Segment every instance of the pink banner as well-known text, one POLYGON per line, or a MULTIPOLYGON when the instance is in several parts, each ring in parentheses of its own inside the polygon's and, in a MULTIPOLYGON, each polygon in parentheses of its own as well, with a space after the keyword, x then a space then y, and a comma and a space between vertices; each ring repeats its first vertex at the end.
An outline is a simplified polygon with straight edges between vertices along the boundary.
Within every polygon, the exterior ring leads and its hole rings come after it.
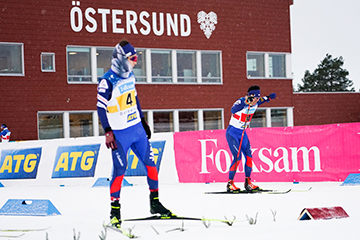
MULTIPOLYGON (((252 147, 253 159, 253 166, 252 179, 258 182, 290 182, 343 181, 351 173, 360 173, 360 123, 350 123, 348 124, 337 124, 317 126, 264 128, 250 128, 246 130, 252 147)), ((208 131, 175 132, 174 137, 175 161, 180 183, 209 182, 226 182, 228 178, 228 171, 233 158, 229 149, 225 136, 225 130, 206 130, 208 131)), ((236 173, 235 181, 244 181, 243 160, 236 173)))

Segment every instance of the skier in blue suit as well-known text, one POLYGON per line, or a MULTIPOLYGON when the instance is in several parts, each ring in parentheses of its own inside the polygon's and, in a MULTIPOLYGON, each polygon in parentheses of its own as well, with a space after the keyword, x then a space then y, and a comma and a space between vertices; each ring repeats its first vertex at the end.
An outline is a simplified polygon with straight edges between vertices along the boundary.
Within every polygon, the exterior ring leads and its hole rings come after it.
POLYGON ((231 109, 231 113, 232 113, 229 125, 226 131, 226 137, 228 144, 233 156, 233 160, 230 167, 229 174, 229 179, 227 185, 227 191, 230 192, 239 191, 241 188, 236 187, 234 183, 234 179, 237 168, 241 160, 241 152, 245 157, 245 181, 244 186, 246 191, 256 191, 260 188, 252 183, 251 184, 252 160, 252 156, 250 142, 247 135, 245 130, 250 124, 250 122, 258 106, 275 98, 277 94, 272 93, 268 96, 261 97, 260 90, 260 86, 254 85, 249 88, 246 96, 238 99, 233 105, 231 109))
POLYGON ((114 47, 111 65, 111 69, 105 73, 98 84, 97 105, 97 110, 102 126, 105 130, 106 146, 112 150, 113 168, 112 178, 110 184, 111 208, 110 218, 112 226, 121 227, 120 200, 120 195, 121 187, 127 164, 127 153, 130 147, 142 163, 144 164, 147 171, 147 180, 150 191, 150 211, 153 215, 157 213, 163 216, 170 216, 172 213, 161 204, 159 200, 158 189, 158 172, 154 162, 154 157, 149 140, 151 136, 151 132, 149 127, 145 120, 140 104, 135 86, 135 76, 133 72, 133 68, 137 62, 137 56, 135 48, 128 41, 122 41, 114 47))

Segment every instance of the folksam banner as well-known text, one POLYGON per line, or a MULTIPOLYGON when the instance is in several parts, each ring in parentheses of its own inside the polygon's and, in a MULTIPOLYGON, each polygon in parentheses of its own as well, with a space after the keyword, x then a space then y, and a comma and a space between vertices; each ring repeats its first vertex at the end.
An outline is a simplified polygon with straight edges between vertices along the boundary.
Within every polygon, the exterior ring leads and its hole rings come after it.
MULTIPOLYGON (((357 149, 360 145, 360 123, 351 123, 347 124, 337 124, 316 126, 263 128, 250 128, 246 130, 252 147, 253 161, 253 168, 252 179, 259 182, 328 181, 343 181, 350 173, 359 172, 360 160, 360 153, 357 149)), ((233 158, 229 149, 225 136, 225 130, 206 130, 208 131, 185 132, 174 133, 174 145, 176 166, 180 182, 184 183, 199 182, 226 182, 228 178, 228 171, 233 158)), ((244 181, 243 163, 244 157, 235 177, 235 181, 244 181)))

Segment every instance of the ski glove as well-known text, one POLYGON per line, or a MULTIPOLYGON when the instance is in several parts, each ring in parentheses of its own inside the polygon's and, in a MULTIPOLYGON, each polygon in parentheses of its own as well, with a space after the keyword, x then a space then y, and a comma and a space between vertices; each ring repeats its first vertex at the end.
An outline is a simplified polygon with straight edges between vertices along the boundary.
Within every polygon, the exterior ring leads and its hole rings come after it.
POLYGON ((270 99, 272 99, 276 98, 276 94, 275 93, 271 93, 269 96, 266 96, 270 99))
POLYGON ((106 146, 107 148, 111 148, 113 150, 117 149, 117 146, 115 141, 115 137, 112 130, 109 131, 105 133, 106 141, 106 146))
POLYGON ((145 122, 145 118, 141 118, 141 121, 144 129, 146 133, 148 139, 152 138, 151 137, 151 131, 146 121, 145 122))

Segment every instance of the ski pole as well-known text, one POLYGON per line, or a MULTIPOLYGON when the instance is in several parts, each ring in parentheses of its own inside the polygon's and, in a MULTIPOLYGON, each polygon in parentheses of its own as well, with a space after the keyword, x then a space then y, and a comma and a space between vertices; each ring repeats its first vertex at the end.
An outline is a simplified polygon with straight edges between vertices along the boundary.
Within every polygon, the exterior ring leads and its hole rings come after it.
POLYGON ((247 110, 247 114, 245 120, 244 127, 241 138, 240 142, 237 156, 236 161, 237 159, 236 164, 235 170, 236 168, 237 170, 238 164, 239 161, 240 163, 240 160, 238 160, 241 150, 242 143, 244 135, 246 128, 246 124, 249 113, 250 107, 250 103, 247 110))

